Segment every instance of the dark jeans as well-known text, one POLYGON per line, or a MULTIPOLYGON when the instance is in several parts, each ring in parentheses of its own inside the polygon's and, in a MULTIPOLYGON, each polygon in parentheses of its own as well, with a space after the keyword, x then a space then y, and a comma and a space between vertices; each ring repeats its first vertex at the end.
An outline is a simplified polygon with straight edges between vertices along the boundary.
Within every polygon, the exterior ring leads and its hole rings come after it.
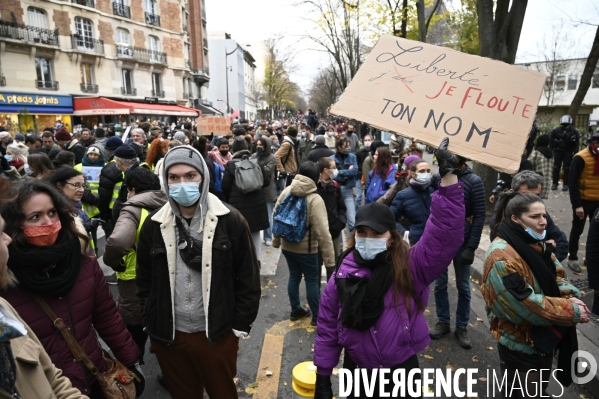
POLYGON ((499 381, 507 371, 507 385, 501 393, 503 398, 524 398, 549 397, 545 392, 547 388, 549 379, 552 378, 551 373, 553 358, 551 355, 537 355, 525 354, 521 352, 513 351, 503 345, 499 344, 498 349, 500 360, 500 370, 502 374, 498 379, 499 381), (517 385, 512 391, 511 387, 515 379, 517 385), (518 389, 521 386, 524 390, 524 396, 522 396, 522 390, 518 389), (538 371, 534 372, 527 372, 534 369, 538 371), (519 378, 514 379, 517 373, 519 378), (541 374, 540 369, 545 369, 541 374), (509 396, 511 390, 511 396, 509 396))
MULTIPOLYGON (((407 381, 407 377, 411 369, 419 369, 419 364, 417 355, 413 355, 405 361, 396 366, 391 367, 391 371, 398 369, 405 369, 406 383, 407 381)), ((379 399, 379 381, 378 377, 375 381, 374 395, 372 397, 366 396, 363 381, 360 380, 360 396, 355 396, 352 389, 352 395, 348 396, 348 399, 370 398, 379 399)), ((353 370, 360 367, 351 358, 348 353, 344 350, 344 354, 343 369, 353 370)), ((388 375, 390 382, 386 386, 386 391, 390 393, 393 389, 393 381, 390 375, 388 375)), ((398 398, 406 398, 421 397, 420 395, 416 396, 409 396, 408 391, 406 386, 406 396, 395 396, 398 398)), ((414 387, 414 389, 421 393, 421 387, 414 387)), ((368 376, 371 377, 372 371, 368 369, 368 376)), ((422 379, 419 375, 413 379, 422 379)), ((397 393, 400 394, 401 390, 397 393)))
POLYGON ((572 226, 569 238, 569 257, 568 259, 573 261, 578 260, 579 241, 580 237, 583 232, 586 221, 588 217, 590 222, 596 210, 599 208, 599 201, 590 201, 582 200, 584 212, 584 218, 580 219, 576 214, 573 208, 573 215, 572 226))
POLYGON ((320 294, 318 286, 320 268, 318 264, 318 258, 317 253, 309 254, 303 254, 291 252, 286 250, 281 250, 284 255, 289 269, 288 294, 292 312, 298 311, 303 308, 300 301, 299 287, 303 276, 305 281, 306 289, 306 294, 309 306, 313 317, 317 317, 318 313, 320 294))
POLYGON ((141 353, 140 360, 140 364, 144 364, 144 360, 145 346, 148 338, 148 334, 144 330, 143 325, 136 325, 134 326, 126 326, 132 337, 132 338, 137 345, 141 353))
MULTIPOLYGON (((471 302, 470 273, 471 265, 461 265, 460 258, 465 246, 463 246, 454 257, 453 262, 456 278, 456 286, 458 290, 458 299, 456 313, 456 326, 467 327, 469 322, 471 302)), ((435 280, 434 290, 436 311, 439 321, 450 323, 451 316, 450 313, 450 307, 448 295, 448 272, 447 269, 435 280)))
POLYGON ((553 184, 558 184, 561 168, 563 163, 564 174, 563 177, 563 184, 567 186, 571 161, 573 156, 572 152, 568 151, 564 151, 554 150, 553 153, 554 157, 553 176, 553 184))

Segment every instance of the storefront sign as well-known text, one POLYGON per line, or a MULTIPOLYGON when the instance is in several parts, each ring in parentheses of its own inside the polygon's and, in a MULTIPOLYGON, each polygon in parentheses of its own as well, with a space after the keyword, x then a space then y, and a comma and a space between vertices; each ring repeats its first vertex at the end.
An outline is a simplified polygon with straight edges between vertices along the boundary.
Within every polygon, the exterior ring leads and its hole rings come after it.
POLYGON ((466 54, 446 48, 390 36, 382 36, 336 104, 331 107, 331 113, 368 123, 372 126, 399 134, 436 147, 442 138, 450 136, 449 150, 459 155, 509 173, 517 172, 528 135, 531 129, 545 80, 545 74, 490 59, 466 54))
POLYGON ((73 103, 71 96, 58 96, 22 93, 0 92, 0 106, 8 105, 13 106, 34 106, 57 107, 72 107, 73 103))
POLYGON ((199 131, 201 135, 209 135, 213 132, 215 136, 225 136, 231 134, 230 121, 228 118, 225 117, 209 116, 198 118, 199 131))

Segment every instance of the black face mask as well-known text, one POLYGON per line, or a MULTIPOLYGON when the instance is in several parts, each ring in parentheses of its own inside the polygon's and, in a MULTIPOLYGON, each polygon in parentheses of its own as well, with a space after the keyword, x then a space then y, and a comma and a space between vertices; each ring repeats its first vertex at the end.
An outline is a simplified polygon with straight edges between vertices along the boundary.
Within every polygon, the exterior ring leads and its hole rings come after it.
POLYGON ((223 156, 227 156, 229 152, 228 150, 219 150, 220 154, 223 156))

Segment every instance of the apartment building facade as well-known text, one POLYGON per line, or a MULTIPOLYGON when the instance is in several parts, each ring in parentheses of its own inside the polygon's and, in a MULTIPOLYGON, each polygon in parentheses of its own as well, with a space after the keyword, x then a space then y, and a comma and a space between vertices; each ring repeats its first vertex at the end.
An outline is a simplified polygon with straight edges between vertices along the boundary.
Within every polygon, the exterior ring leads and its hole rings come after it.
POLYGON ((0 8, 0 122, 18 123, 21 131, 31 128, 41 129, 57 118, 67 127, 82 123, 89 125, 99 121, 126 122, 142 119, 165 119, 170 116, 192 116, 192 112, 169 107, 193 107, 193 100, 201 97, 209 80, 207 42, 205 38, 206 17, 203 0, 1 0, 0 8), (76 109, 80 98, 89 98, 87 109, 76 109), (101 107, 110 101, 122 101, 123 106, 101 107), (127 108, 128 103, 149 103, 152 107, 136 105, 127 108), (132 109, 144 110, 145 114, 133 114, 132 109))

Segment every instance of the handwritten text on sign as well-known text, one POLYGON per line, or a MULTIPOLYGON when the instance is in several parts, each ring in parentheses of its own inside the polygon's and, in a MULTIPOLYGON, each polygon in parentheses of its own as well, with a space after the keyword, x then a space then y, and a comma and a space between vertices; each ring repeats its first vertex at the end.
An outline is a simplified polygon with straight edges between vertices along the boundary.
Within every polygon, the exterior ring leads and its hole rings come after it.
POLYGON ((230 135, 231 132, 229 119, 225 117, 208 116, 198 118, 199 131, 201 135, 209 135, 213 132, 215 136, 225 136, 230 135))
POLYGON ((384 35, 373 49, 360 69, 337 103, 331 108, 331 113, 366 122, 383 130, 392 131, 436 147, 443 137, 450 136, 450 149, 455 153, 503 171, 516 172, 532 125, 545 79, 543 74, 490 59, 469 55, 445 48, 384 35))

